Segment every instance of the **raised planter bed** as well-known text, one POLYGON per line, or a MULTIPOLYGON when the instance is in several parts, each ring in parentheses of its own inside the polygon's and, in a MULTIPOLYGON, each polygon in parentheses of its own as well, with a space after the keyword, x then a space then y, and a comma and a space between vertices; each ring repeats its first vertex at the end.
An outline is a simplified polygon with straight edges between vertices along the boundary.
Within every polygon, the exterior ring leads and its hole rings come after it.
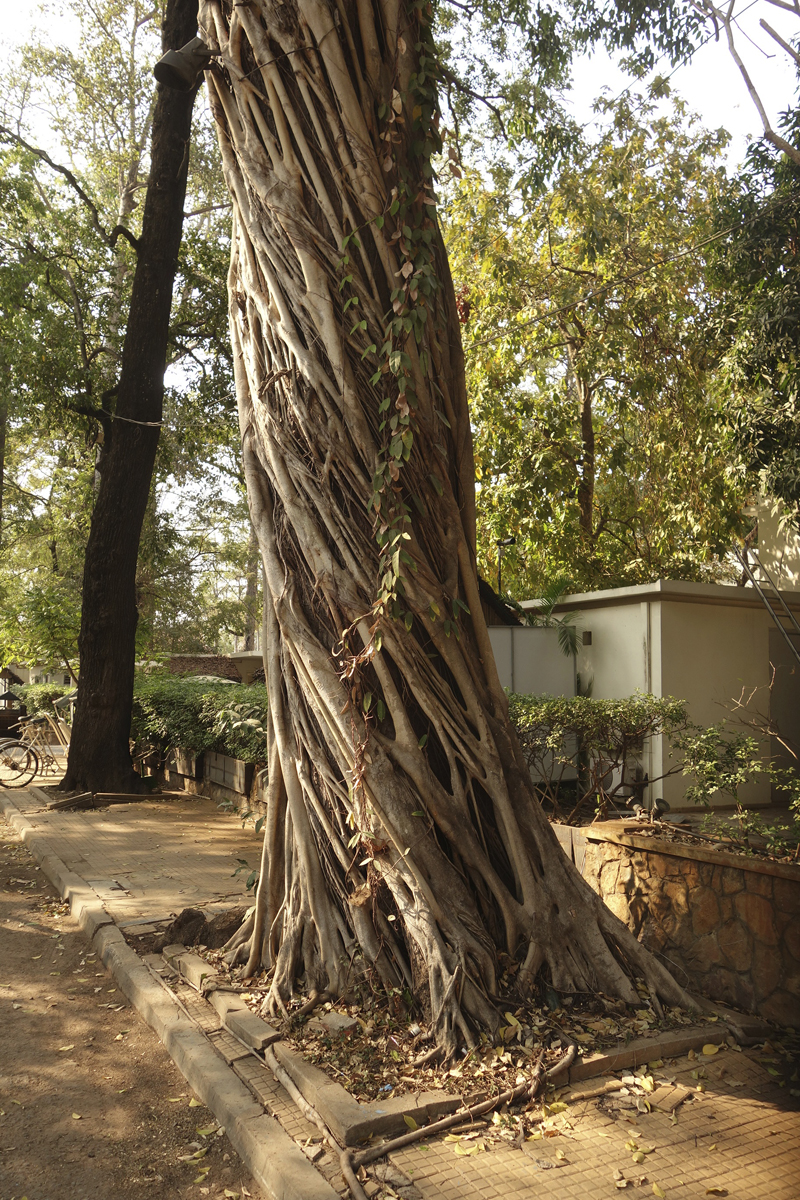
POLYGON ((203 775, 204 779, 209 782, 247 796, 249 795, 253 779, 254 765, 228 756, 207 751, 204 756, 203 775))
POLYGON ((608 822, 581 830, 587 841, 582 872, 592 887, 650 950, 655 951, 689 989, 785 1025, 800 1025, 800 867, 637 834, 622 822, 608 822))
POLYGON ((204 752, 196 753, 189 749, 180 747, 173 750, 175 769, 179 774, 193 779, 202 779, 204 767, 204 752))

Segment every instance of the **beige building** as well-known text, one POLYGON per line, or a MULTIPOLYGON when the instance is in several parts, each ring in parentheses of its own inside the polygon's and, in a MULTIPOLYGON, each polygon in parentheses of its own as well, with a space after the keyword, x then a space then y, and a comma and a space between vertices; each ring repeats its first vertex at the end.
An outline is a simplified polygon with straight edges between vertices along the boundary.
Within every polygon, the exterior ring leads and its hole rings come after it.
MULTIPOLYGON (((777 721, 783 735, 800 747, 800 668, 753 588, 661 580, 651 584, 566 596, 556 611, 579 611, 582 639, 577 665, 582 691, 590 684, 593 697, 619 699, 639 691, 686 700, 690 717, 699 725, 710 725, 732 715, 732 708, 744 699, 751 709, 777 721), (769 690, 775 666, 775 685, 769 690)), ((686 807, 683 795, 686 781, 679 773, 653 785, 654 796, 663 796, 675 811, 686 807)), ((667 748, 655 738, 644 752, 644 768, 653 781, 668 767, 667 748)), ((752 806, 771 803, 769 782, 762 780, 742 790, 741 799, 752 806)), ((800 620, 800 594, 785 593, 784 598, 800 620)), ((781 747, 766 735, 762 741, 765 756, 781 747)), ((522 607, 535 607, 536 601, 528 601, 522 607)), ((532 685, 530 692, 547 690, 532 685)))

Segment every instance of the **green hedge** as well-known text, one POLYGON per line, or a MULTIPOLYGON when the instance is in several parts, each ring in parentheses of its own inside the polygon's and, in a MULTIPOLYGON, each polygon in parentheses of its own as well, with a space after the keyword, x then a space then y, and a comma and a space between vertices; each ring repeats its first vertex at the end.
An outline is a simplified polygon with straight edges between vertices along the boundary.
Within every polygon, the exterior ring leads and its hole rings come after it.
MULTIPOLYGON (((704 807, 720 796, 732 798, 741 809, 739 791, 748 783, 765 776, 789 798, 795 839, 800 832, 800 773, 762 760, 759 740, 727 719, 704 729, 689 720, 685 702, 640 693, 617 701, 582 696, 564 697, 509 694, 509 712, 539 794, 556 815, 570 819, 596 811, 605 816, 611 803, 621 806, 641 779, 646 740, 663 734, 667 746, 664 777, 680 773, 686 780, 685 799, 704 807), (625 777, 621 778, 620 769, 625 765, 625 777)), ((661 795, 660 779, 649 779, 651 795, 661 795)))
POLYGON ((131 735, 137 742, 154 743, 164 750, 173 747, 183 747, 196 752, 211 750, 248 762, 264 762, 266 755, 264 727, 268 709, 267 689, 263 684, 246 685, 199 680, 191 676, 179 677, 163 672, 136 675, 131 735), (222 711, 237 708, 246 720, 219 718, 222 711))
MULTIPOLYGON (((617 701, 583 696, 561 697, 510 694, 509 712, 540 797, 558 814, 573 820, 582 809, 598 810, 604 816, 611 801, 622 805, 632 786, 642 781, 631 767, 638 759, 640 767, 646 739, 663 733, 677 749, 694 729, 687 717, 685 703, 671 698, 658 698, 648 694, 638 694, 617 701), (618 772, 624 765, 627 769, 623 780, 618 772)), ((668 773, 682 771, 684 757, 682 752, 668 773)), ((651 780, 657 796, 661 790, 657 781, 651 780)))
POLYGON ((20 686, 14 686, 9 689, 21 697, 26 707, 29 717, 44 714, 53 716, 55 711, 53 707, 54 701, 74 690, 74 684, 67 685, 45 684, 29 684, 20 686))

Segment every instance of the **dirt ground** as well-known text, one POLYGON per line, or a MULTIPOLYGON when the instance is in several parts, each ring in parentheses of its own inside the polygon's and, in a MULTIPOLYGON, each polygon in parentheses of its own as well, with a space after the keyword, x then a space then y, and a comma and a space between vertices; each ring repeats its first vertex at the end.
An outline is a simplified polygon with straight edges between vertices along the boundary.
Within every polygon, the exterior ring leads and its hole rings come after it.
POLYGON ((263 1197, 209 1111, 197 1103, 159 1040, 131 1008, 102 964, 89 951, 89 944, 14 832, 0 817, 0 1167, 0 1200, 140 1200, 144 1195, 173 1200, 182 1197, 263 1197))

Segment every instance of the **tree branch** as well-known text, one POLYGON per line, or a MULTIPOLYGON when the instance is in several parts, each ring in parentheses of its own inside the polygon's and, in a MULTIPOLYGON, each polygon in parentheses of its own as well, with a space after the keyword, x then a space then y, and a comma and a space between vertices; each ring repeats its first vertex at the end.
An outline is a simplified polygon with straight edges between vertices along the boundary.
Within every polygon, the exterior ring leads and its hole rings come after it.
POLYGON ((204 215, 214 211, 232 209, 232 202, 225 203, 208 205, 198 209, 188 212, 184 212, 184 219, 188 219, 194 217, 204 215))
POLYGON ((789 3, 784 0, 767 0, 767 2, 773 6, 792 13, 800 18, 800 4, 796 0, 792 3, 789 3))
POLYGON ((476 92, 470 88, 460 79, 456 75, 449 71, 443 70, 442 74, 443 78, 457 90, 462 92, 481 103, 491 111, 495 116, 500 126, 503 137, 507 137, 506 127, 500 112, 496 105, 491 102, 492 99, 499 99, 500 97, 489 98, 482 94, 476 92))
MULTIPOLYGON (((708 0, 692 0, 693 6, 713 21, 716 29, 719 23, 724 27, 730 55, 739 70, 752 101, 761 119, 766 140, 778 149, 784 152, 796 165, 800 166, 800 151, 780 135, 773 130, 761 98, 743 61, 735 45, 732 26, 732 4, 725 13, 708 0)), ((795 11, 793 6, 789 11, 795 11)))
POLYGON ((800 54, 786 41, 762 18, 760 21, 760 25, 793 59, 800 66, 800 54))
POLYGON ((30 144, 7 127, 0 125, 0 137, 21 147, 34 155, 56 172, 62 175, 77 194, 89 212, 93 227, 106 245, 111 249, 115 249, 119 237, 124 237, 137 252, 140 241, 123 225, 116 225, 109 234, 102 224, 98 208, 83 188, 77 178, 69 168, 55 162, 47 152, 30 144))

